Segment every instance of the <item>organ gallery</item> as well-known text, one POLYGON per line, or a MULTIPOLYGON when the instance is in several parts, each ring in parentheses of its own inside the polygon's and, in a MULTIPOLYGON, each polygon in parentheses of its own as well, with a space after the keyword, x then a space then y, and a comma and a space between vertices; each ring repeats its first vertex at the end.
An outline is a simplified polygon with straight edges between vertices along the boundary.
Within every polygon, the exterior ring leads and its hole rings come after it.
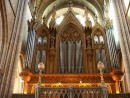
POLYGON ((113 35, 111 35, 112 31, 112 23, 108 24, 107 22, 105 27, 99 23, 97 17, 95 17, 95 22, 93 26, 91 20, 89 19, 87 10, 84 11, 86 20, 85 23, 85 27, 83 27, 79 20, 76 17, 76 15, 72 9, 73 8, 69 6, 67 11, 64 16, 64 18, 60 24, 58 26, 56 23, 56 11, 53 12, 50 22, 48 27, 45 21, 45 16, 42 24, 37 24, 35 20, 35 19, 28 22, 28 33, 26 51, 26 55, 25 55, 27 62, 26 61, 24 70, 19 75, 26 81, 27 85, 24 89, 24 91, 28 93, 29 92, 34 93, 34 89, 37 84, 38 80, 39 74, 38 64, 42 62, 43 63, 45 67, 42 71, 41 78, 41 85, 45 87, 85 87, 100 86, 100 72, 98 68, 96 67, 100 60, 104 65, 104 70, 103 68, 104 75, 104 79, 106 83, 108 90, 109 93, 118 92, 120 91, 119 82, 123 75, 123 73, 120 69, 120 66, 118 62, 118 56, 115 49, 115 42, 113 39, 113 35), (114 85, 116 81, 117 85, 114 85), (111 60, 114 59, 114 62, 111 60), (111 39, 113 40, 108 40, 111 39), (112 48, 110 47, 113 46, 112 48), (119 79, 114 79, 117 78, 119 79))
POLYGON ((130 0, 0 0, 0 98, 130 98, 130 31, 130 0))

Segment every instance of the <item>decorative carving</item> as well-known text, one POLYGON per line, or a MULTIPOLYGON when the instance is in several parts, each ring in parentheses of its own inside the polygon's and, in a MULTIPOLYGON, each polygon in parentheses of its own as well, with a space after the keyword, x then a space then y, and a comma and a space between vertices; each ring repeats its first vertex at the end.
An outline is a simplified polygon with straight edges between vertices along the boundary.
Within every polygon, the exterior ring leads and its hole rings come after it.
POLYGON ((70 27, 64 31, 61 35, 61 40, 64 41, 77 41, 81 40, 81 35, 79 33, 77 29, 72 26, 70 27))
MULTIPOLYGON (((43 24, 39 27, 37 28, 36 33, 36 39, 41 35, 42 37, 46 36, 47 38, 47 44, 37 45, 35 47, 32 63, 32 73, 34 70, 35 62, 36 58, 36 54, 39 49, 40 51, 45 50, 46 52, 46 65, 45 74, 43 74, 41 75, 42 79, 42 86, 49 87, 53 86, 56 87, 58 83, 62 83, 61 84, 57 86, 59 87, 62 85, 64 87, 74 86, 76 87, 80 85, 81 86, 99 86, 100 82, 100 76, 97 72, 97 67, 95 59, 95 52, 96 48, 98 48, 100 52, 101 47, 102 48, 106 50, 107 50, 106 39, 105 35, 104 28, 101 27, 98 22, 96 22, 95 26, 93 27, 91 26, 91 22, 87 17, 86 26, 84 29, 77 19, 73 13, 72 14, 71 3, 70 6, 69 10, 60 26, 57 28, 55 25, 55 18, 56 12, 53 13, 51 21, 48 28, 45 23, 45 17, 43 20, 43 24), (74 46, 77 41, 81 42, 82 60, 82 68, 86 71, 82 71, 87 73, 86 75, 85 73, 79 74, 55 74, 53 73, 58 73, 59 63, 59 53, 60 55, 59 48, 59 43, 60 41, 64 41, 64 42, 68 41, 72 41, 74 42, 74 46), (95 45, 92 40, 94 39, 94 35, 97 31, 98 33, 97 35, 103 34, 104 42, 106 42, 102 45, 98 45, 100 44, 95 45), (81 85, 80 82, 80 81, 82 81, 81 85), (97 74, 92 74, 95 73, 97 74), (86 48, 85 46, 86 44, 86 48)), ((23 71, 20 75, 22 78, 28 85, 32 85, 33 86, 29 86, 33 89, 38 79, 38 74, 35 74, 31 75, 29 71, 23 71)), ((105 74, 104 76, 105 82, 106 80, 107 85, 114 85, 115 82, 114 82, 112 78, 109 74, 105 74)), ((76 62, 76 51, 77 53, 75 46, 74 47, 74 62, 76 62)), ((68 49, 67 51, 66 55, 68 53, 68 49)), ((33 25, 35 22, 32 23, 32 24, 33 25)), ((68 46, 66 45, 67 47, 65 48, 68 48, 68 46)), ((67 59, 66 62, 67 62, 68 58, 65 59, 67 59)), ((77 69, 79 68, 81 67, 77 67, 77 69)), ((67 63, 66 64, 65 66, 67 66, 67 63)), ((76 64, 73 65, 76 66, 76 64)), ((87 16, 87 11, 86 14, 87 16)), ((97 17, 96 20, 97 21, 97 17)))
POLYGON ((87 36, 86 40, 86 44, 87 48, 91 48, 92 46, 92 39, 90 35, 88 36, 87 36))
POLYGON ((50 43, 50 47, 53 48, 55 47, 55 37, 53 36, 51 36, 51 37, 50 41, 51 39, 50 43))

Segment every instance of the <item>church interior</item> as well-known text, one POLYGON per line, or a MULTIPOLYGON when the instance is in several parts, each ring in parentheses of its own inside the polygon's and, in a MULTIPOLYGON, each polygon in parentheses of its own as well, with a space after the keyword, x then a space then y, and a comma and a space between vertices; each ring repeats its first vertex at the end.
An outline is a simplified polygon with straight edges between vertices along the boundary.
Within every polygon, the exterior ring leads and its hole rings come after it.
POLYGON ((130 0, 0 0, 0 98, 130 98, 130 0))

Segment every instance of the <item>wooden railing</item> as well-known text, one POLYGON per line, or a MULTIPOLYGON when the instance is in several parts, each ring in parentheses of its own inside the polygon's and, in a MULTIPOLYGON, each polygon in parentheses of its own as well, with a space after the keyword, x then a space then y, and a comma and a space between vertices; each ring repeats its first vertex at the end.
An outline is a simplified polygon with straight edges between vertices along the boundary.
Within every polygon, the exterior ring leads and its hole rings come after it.
POLYGON ((108 98, 107 90, 106 87, 47 87, 41 88, 43 87, 39 87, 34 91, 36 91, 35 94, 35 98, 108 98))
POLYGON ((12 98, 35 98, 35 94, 14 94, 13 93, 12 98))
MULTIPOLYGON (((108 98, 130 98, 130 93, 124 93, 122 94, 108 94, 108 98)), ((13 94, 12 98, 35 98, 35 94, 13 94)), ((88 96, 88 97, 85 98, 92 98, 88 96)), ((94 98, 96 98, 95 96, 94 98)), ((44 97, 43 96, 43 98, 44 98, 44 97)), ((74 96, 74 98, 75 98, 75 97, 74 96)), ((82 96, 82 98, 83 98, 83 97, 82 96)))
POLYGON ((120 94, 108 94, 108 98, 130 98, 130 93, 122 93, 120 94))

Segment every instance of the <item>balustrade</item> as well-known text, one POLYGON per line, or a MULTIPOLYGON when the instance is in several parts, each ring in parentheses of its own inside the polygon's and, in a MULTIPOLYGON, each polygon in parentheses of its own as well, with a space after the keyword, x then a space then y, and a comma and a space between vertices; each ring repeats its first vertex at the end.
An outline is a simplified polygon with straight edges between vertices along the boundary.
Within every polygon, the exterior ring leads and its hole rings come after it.
POLYGON ((106 87, 42 87, 38 86, 40 87, 37 86, 35 94, 35 98, 108 98, 107 89, 106 87))

